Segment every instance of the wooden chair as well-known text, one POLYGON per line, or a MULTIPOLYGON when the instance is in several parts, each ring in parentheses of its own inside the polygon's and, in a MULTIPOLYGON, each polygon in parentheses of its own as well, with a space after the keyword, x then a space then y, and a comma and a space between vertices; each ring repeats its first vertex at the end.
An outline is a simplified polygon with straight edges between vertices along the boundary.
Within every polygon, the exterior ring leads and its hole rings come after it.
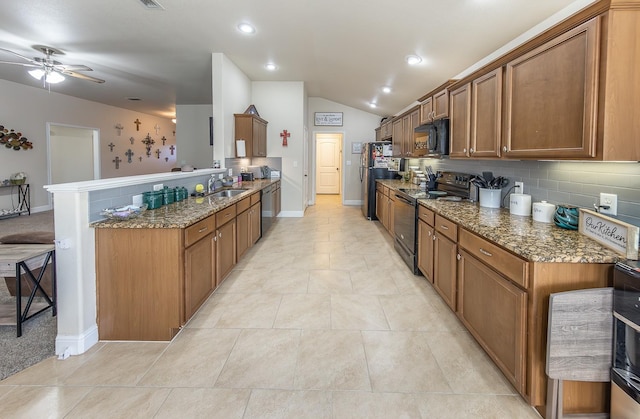
POLYGON ((546 372, 548 376, 547 403, 546 418, 580 417, 587 418, 609 418, 607 413, 595 414, 563 415, 563 380, 598 382, 609 382, 613 348, 613 288, 599 288, 580 290, 551 294, 550 298, 548 324, 546 372))

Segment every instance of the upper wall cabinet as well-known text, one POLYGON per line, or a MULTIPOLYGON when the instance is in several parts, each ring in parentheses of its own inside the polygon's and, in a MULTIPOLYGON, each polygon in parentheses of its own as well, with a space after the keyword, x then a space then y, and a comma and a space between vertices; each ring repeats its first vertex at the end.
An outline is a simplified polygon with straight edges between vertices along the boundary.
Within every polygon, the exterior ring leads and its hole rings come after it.
POLYGON ((575 28, 534 50, 508 63, 506 67, 506 99, 504 150, 506 158, 591 158, 596 156, 596 133, 598 70, 598 52, 600 29, 599 18, 595 18, 575 28))
POLYGON ((257 116, 252 114, 234 114, 235 126, 235 132, 234 136, 235 140, 245 139, 246 157, 267 157, 267 126, 268 122, 257 116))
POLYGON ((423 100, 420 105, 420 124, 426 124, 442 118, 447 118, 449 115, 449 93, 448 89, 444 89, 423 100))
POLYGON ((471 135, 470 129, 471 127, 471 83, 467 83, 462 86, 454 90, 450 94, 450 158, 460 158, 469 157, 469 147, 471 135))

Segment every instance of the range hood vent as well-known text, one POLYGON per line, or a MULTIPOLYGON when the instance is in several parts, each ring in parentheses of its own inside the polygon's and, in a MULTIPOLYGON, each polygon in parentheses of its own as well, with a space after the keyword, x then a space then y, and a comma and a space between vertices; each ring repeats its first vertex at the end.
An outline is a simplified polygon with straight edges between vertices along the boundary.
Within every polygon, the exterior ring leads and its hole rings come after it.
POLYGON ((139 0, 139 1, 146 9, 153 10, 164 10, 164 7, 154 0, 139 0))

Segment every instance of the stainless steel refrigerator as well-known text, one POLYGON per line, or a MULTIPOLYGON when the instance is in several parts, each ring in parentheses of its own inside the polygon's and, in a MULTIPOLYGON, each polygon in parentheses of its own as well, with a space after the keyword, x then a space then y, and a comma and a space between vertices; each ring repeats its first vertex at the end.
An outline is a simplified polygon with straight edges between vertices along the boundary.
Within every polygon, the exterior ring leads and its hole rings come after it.
POLYGON ((393 179, 398 177, 398 173, 387 168, 392 154, 391 142, 371 142, 363 144, 360 165, 360 177, 362 188, 362 194, 363 198, 362 209, 363 214, 367 219, 372 220, 377 219, 375 214, 376 194, 375 196, 376 184, 376 179, 393 179))

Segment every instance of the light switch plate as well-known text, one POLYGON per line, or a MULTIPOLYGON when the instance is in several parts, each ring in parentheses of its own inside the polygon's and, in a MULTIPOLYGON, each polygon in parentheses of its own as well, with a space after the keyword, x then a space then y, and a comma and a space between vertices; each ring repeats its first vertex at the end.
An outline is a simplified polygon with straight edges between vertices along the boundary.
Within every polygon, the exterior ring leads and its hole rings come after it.
POLYGON ((164 186, 162 185, 164 184, 155 184, 157 185, 153 185, 153 190, 156 191, 162 190, 164 186))

